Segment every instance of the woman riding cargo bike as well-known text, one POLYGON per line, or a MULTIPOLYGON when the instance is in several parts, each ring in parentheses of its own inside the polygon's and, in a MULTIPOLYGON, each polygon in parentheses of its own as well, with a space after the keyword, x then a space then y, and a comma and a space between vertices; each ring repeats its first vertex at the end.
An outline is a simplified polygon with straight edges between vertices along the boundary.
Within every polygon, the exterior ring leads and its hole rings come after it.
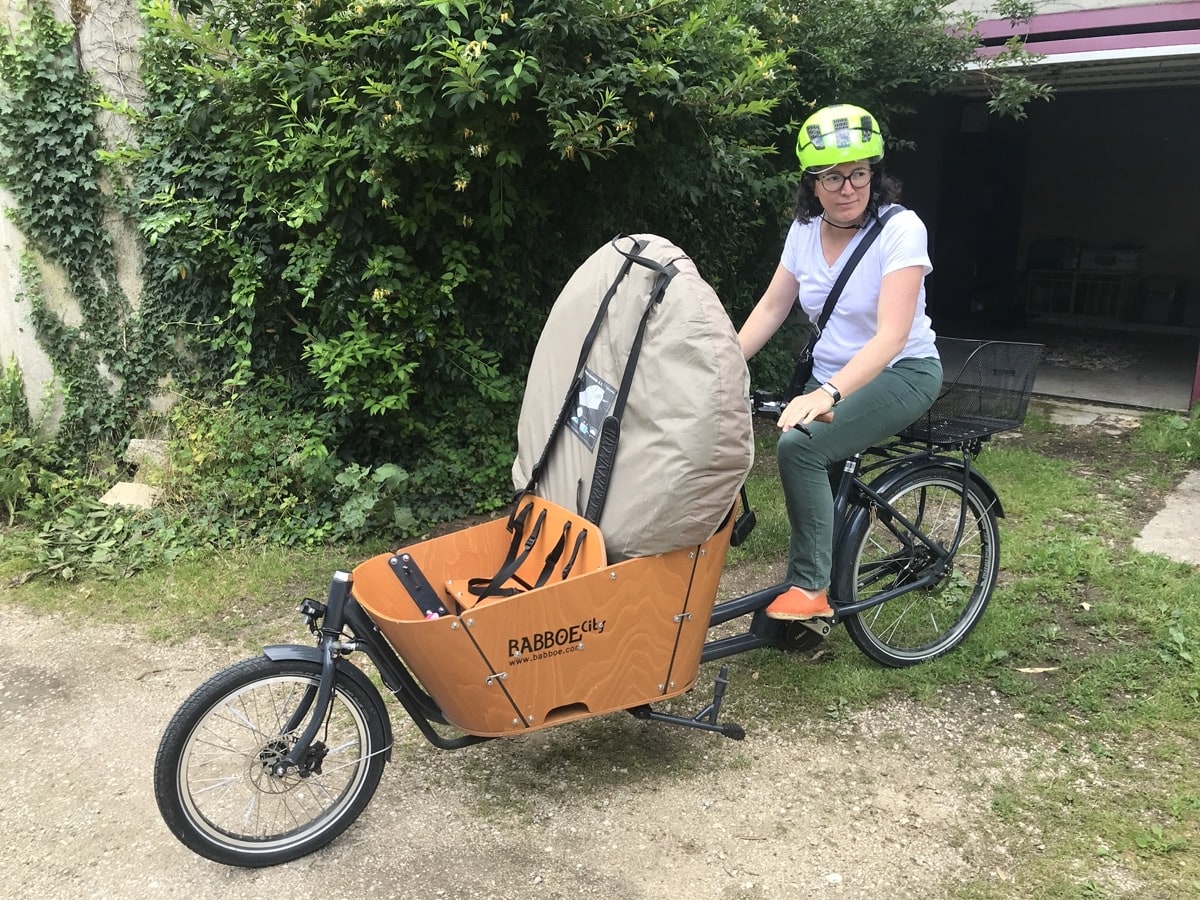
POLYGON ((762 647, 805 648, 843 621, 856 644, 879 662, 900 667, 946 652, 967 637, 989 601, 998 568, 998 497, 970 463, 986 435, 1021 423, 1037 357, 1017 345, 939 340, 955 358, 938 401, 920 418, 941 385, 931 331, 920 311, 924 229, 911 213, 897 214, 879 239, 880 257, 903 263, 880 276, 877 315, 869 299, 870 254, 858 266, 864 285, 848 285, 843 301, 848 330, 836 319, 817 346, 815 375, 783 405, 750 394, 746 360, 778 326, 776 309, 799 299, 810 315, 822 305, 804 279, 813 265, 821 279, 869 236, 856 226, 890 214, 892 195, 865 189, 883 149, 873 118, 823 111, 801 137, 801 161, 817 204, 792 231, 812 245, 806 252, 789 236, 780 270, 739 336, 713 291, 681 248, 656 235, 617 235, 578 268, 554 305, 533 356, 519 423, 511 514, 373 557, 334 575, 325 600, 305 599, 299 611, 316 642, 273 646, 212 676, 192 693, 167 725, 155 762, 154 787, 161 815, 177 838, 198 854, 229 865, 266 866, 293 860, 326 845, 353 823, 375 793, 385 764, 399 754, 383 687, 434 748, 453 749, 615 712, 741 739, 743 728, 718 718, 729 675, 721 666, 705 708, 691 717, 662 710, 662 703, 694 689, 703 663, 762 647), (753 459, 755 407, 779 418, 791 471, 783 476, 790 501, 813 494, 822 535, 807 548, 793 533, 788 581, 717 603, 717 590, 726 554, 754 526, 743 486, 753 459), (828 461, 844 459, 836 494, 829 489, 828 461), (845 161, 825 154, 848 140, 852 156, 845 161), (737 619, 745 627, 710 631, 737 619), (872 415, 890 424, 867 427, 872 415))
POLYGON ((775 275, 739 333, 748 360, 768 341, 798 302, 812 322, 811 338, 801 358, 811 361, 811 369, 793 378, 794 395, 780 413, 779 467, 791 529, 788 557, 789 588, 767 608, 767 615, 778 619, 807 619, 834 614, 828 602, 833 552, 833 497, 828 474, 833 466, 911 424, 933 403, 941 384, 942 372, 930 319, 925 313, 925 276, 931 271, 925 227, 915 213, 898 207, 899 184, 881 171, 884 142, 875 118, 861 107, 842 105, 821 109, 804 122, 796 145, 802 173, 794 216, 775 275))

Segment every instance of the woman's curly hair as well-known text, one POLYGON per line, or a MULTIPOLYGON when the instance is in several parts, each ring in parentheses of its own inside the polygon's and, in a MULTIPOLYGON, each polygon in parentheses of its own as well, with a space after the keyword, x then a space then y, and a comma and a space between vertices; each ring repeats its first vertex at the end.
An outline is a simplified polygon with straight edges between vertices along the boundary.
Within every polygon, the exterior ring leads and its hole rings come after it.
MULTIPOLYGON (((867 205, 863 223, 864 227, 871 219, 878 216, 878 211, 881 206, 899 201, 902 189, 902 182, 897 178, 887 174, 877 165, 872 169, 871 192, 867 205)), ((816 195, 816 175, 807 172, 802 175, 793 204, 794 219, 802 224, 807 224, 815 218, 821 218, 824 209, 816 195)))

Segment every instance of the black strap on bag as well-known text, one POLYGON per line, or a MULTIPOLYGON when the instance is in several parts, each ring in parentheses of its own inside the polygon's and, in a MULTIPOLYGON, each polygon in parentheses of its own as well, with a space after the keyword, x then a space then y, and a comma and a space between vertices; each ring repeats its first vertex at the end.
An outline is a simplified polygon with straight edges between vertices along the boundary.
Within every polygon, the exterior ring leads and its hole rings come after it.
POLYGON ((672 264, 662 266, 651 260, 638 257, 637 262, 656 270, 658 274, 654 287, 649 297, 630 350, 620 386, 610 413, 603 422, 597 446, 596 459, 588 502, 584 515, 588 520, 598 523, 605 505, 615 463, 620 437, 620 423, 632 386, 634 373, 639 359, 648 321, 653 311, 662 300, 668 285, 679 270, 672 264))
POLYGON ((864 235, 846 263, 830 291, 817 322, 811 327, 807 343, 798 356, 795 368, 787 390, 785 399, 790 400, 803 393, 812 373, 814 348, 822 333, 845 286, 858 263, 881 232, 889 219, 904 208, 894 205, 876 221, 864 235))
POLYGON ((606 315, 609 306, 621 282, 625 279, 640 251, 646 246, 645 242, 630 238, 633 242, 633 253, 626 253, 617 246, 617 241, 628 236, 618 235, 612 239, 611 244, 625 259, 616 277, 603 297, 593 321, 584 339, 574 374, 570 382, 561 408, 552 426, 540 457, 531 470, 530 478, 522 493, 533 493, 547 464, 558 434, 576 403, 583 384, 584 372, 589 354, 606 315))
POLYGON ((730 546, 735 547, 744 542, 756 525, 756 516, 750 505, 746 488, 744 483, 740 488, 739 495, 741 503, 739 516, 735 521, 731 534, 730 546))

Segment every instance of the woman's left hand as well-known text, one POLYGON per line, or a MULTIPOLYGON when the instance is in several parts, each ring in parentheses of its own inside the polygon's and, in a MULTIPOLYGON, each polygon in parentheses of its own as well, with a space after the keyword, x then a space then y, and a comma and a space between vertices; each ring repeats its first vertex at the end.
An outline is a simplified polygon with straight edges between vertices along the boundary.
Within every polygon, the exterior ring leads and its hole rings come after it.
POLYGON ((796 426, 805 426, 814 420, 828 423, 834 420, 833 406, 834 402, 832 396, 819 388, 811 392, 793 398, 784 409, 777 422, 778 427, 785 432, 796 426))

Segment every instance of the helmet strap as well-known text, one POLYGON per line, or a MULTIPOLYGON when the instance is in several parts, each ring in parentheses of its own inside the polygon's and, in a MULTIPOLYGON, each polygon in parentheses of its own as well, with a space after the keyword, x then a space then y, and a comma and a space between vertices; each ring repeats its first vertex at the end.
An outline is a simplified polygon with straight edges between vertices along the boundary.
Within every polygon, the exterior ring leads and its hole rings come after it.
POLYGON ((865 224, 865 216, 864 219, 864 223, 857 225, 839 225, 830 221, 823 213, 820 217, 822 221, 834 228, 846 230, 860 230, 865 224))

